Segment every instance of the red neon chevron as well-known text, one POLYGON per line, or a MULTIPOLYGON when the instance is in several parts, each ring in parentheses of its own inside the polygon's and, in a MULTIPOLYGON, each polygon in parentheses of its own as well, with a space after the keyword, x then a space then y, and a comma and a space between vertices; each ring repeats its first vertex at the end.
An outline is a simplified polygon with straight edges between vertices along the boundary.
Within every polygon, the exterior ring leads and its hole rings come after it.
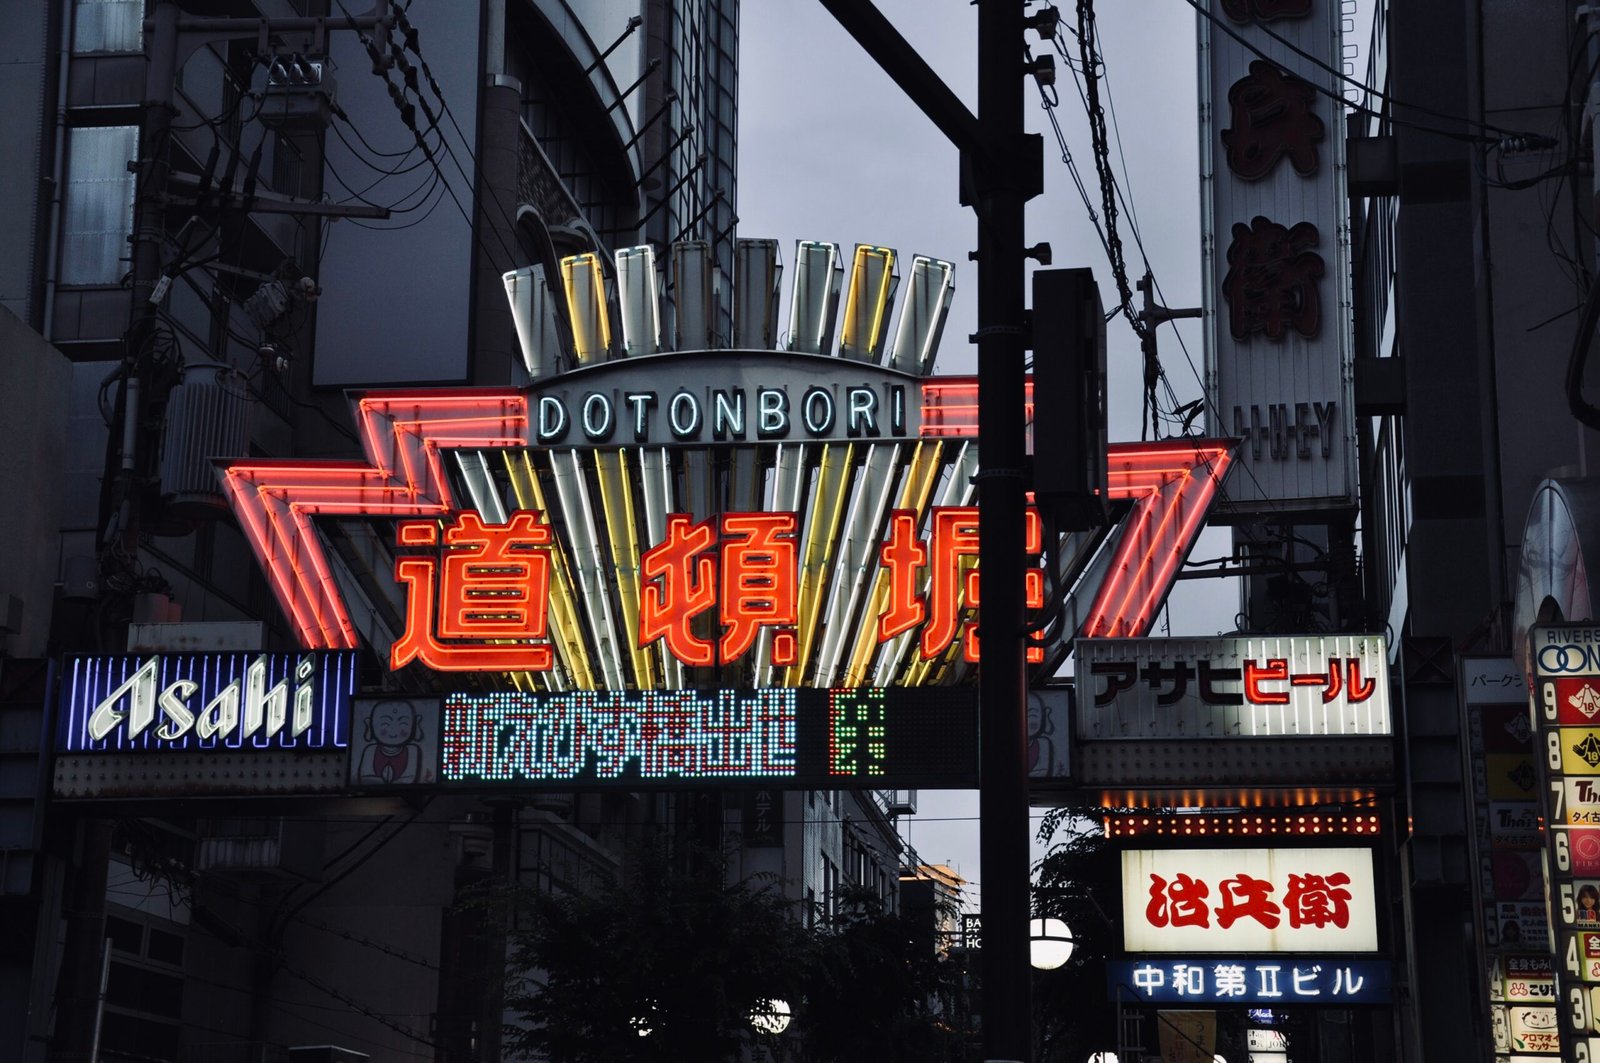
MULTIPOLYGON (((439 457, 440 448, 508 448, 528 445, 529 417, 527 394, 521 390, 462 390, 371 393, 357 400, 357 417, 367 461, 305 460, 254 460, 226 464, 223 476, 230 501, 280 603, 305 648, 354 648, 358 639, 311 518, 316 515, 426 516, 455 509, 439 457)), ((1114 445, 1109 448, 1108 497, 1135 500, 1135 507, 1117 535, 1112 567, 1089 612, 1082 634, 1092 637, 1139 637, 1147 632, 1203 522, 1231 460, 1231 445, 1225 441, 1179 439, 1114 445)), ((947 423, 945 434, 967 437, 976 426, 947 423)))
POLYGON ((1111 569, 1095 598, 1081 633, 1086 637, 1141 637, 1147 634, 1174 581, 1177 570, 1192 547, 1232 460, 1231 441, 1181 438, 1141 443, 1113 444, 1108 447, 1108 496, 1113 499, 1134 499, 1134 507, 1116 534, 1111 569))
POLYGON ((367 461, 254 460, 226 463, 222 477, 232 506, 265 571, 270 586, 306 649, 344 649, 357 647, 356 633, 311 518, 316 515, 420 516, 452 510, 455 505, 440 461, 439 448, 508 448, 527 444, 529 423, 527 393, 509 389, 370 393, 356 400, 357 421, 367 461))

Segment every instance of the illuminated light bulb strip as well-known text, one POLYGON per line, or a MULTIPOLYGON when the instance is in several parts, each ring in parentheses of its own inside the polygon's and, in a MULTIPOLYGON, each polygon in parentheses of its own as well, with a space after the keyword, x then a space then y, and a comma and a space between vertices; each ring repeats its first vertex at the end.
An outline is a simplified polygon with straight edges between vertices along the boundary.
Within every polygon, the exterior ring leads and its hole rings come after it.
POLYGON ((426 516, 448 512, 455 504, 437 451, 442 447, 482 447, 495 449, 526 445, 529 425, 527 398, 520 390, 494 390, 371 393, 356 402, 357 422, 368 462, 272 460, 240 460, 223 465, 222 478, 227 497, 264 569, 268 583, 303 647, 310 649, 353 649, 358 638, 312 523, 314 515, 426 516))
POLYGON ((795 665, 786 670, 785 686, 797 686, 809 679, 817 682, 821 677, 808 677, 805 673, 815 654, 822 612, 835 575, 834 554, 850 491, 853 444, 824 443, 813 490, 805 510, 804 540, 800 557, 801 570, 798 603, 800 645, 795 665))
POLYGON ((606 569, 598 536, 598 526, 578 450, 571 448, 551 449, 549 456, 559 507, 568 536, 567 547, 572 553, 572 569, 578 590, 578 603, 594 647, 601 685, 608 689, 625 689, 627 685, 620 663, 623 648, 615 645, 615 625, 612 618, 611 597, 606 592, 603 576, 606 569))
POLYGON ((1103 817, 1103 828, 1106 836, 1113 838, 1151 837, 1178 837, 1182 838, 1264 836, 1270 835, 1311 836, 1343 835, 1376 836, 1381 833, 1381 817, 1375 814, 1313 813, 1295 811, 1255 815, 1240 813, 1205 815, 1117 815, 1103 817))
MULTIPOLYGON (((551 612, 557 660, 562 663, 565 673, 536 675, 539 685, 549 689, 564 689, 566 684, 579 689, 595 689, 598 685, 582 631, 577 603, 576 584, 565 549, 551 550, 551 612)), ((507 451, 506 459, 511 482, 520 509, 534 509, 546 514, 551 512, 539 473, 528 450, 507 451)))
POLYGON ((605 358, 611 346, 609 310, 600 258, 595 253, 585 253, 561 259, 560 266, 577 359, 581 365, 605 358))
MULTIPOLYGON (((645 536, 648 543, 654 544, 665 540, 667 515, 672 510, 673 496, 671 464, 667 450, 660 446, 639 448, 639 461, 645 510, 645 536)), ((669 650, 664 642, 658 642, 648 651, 653 654, 664 678, 664 685, 671 690, 685 686, 685 667, 669 650)))
MULTIPOLYGON (((800 567, 797 606, 802 622, 797 628, 802 627, 806 608, 808 583, 804 564, 814 513, 805 506, 806 488, 809 481, 808 458, 809 449, 806 445, 780 443, 767 497, 768 507, 773 512, 790 511, 800 514, 800 567)), ((777 686, 797 686, 807 660, 806 652, 797 651, 795 663, 778 669, 758 663, 759 673, 777 686)), ((803 639, 803 631, 796 631, 803 639)))
POLYGON ((929 372, 939 344, 954 289, 954 267, 951 263, 916 254, 911 261, 907 295, 903 302, 889 361, 893 368, 922 377, 929 372))
MULTIPOLYGON (((965 441, 949 444, 931 438, 917 442, 894 509, 914 511, 918 527, 922 526, 948 456, 951 470, 958 472, 968 468, 970 445, 965 441)), ((916 658, 912 654, 917 644, 915 629, 901 634, 882 644, 877 643, 876 625, 863 631, 860 637, 876 655, 876 674, 883 686, 916 658)), ((889 573, 880 567, 879 578, 881 593, 879 601, 887 599, 889 591, 889 573)), ((924 573, 918 593, 925 592, 926 577, 924 573)), ((873 615, 881 615, 881 606, 873 615)))
POLYGON ((872 444, 867 446, 867 456, 856 476, 843 533, 839 538, 833 568, 835 574, 826 612, 823 643, 819 656, 817 675, 818 684, 857 686, 843 677, 841 664, 852 629, 850 619, 859 615, 868 576, 879 568, 880 543, 873 538, 883 522, 898 463, 899 449, 893 445, 872 444))
POLYGON ((897 283, 895 251, 888 248, 857 244, 854 253, 841 331, 839 356, 878 364, 882 359, 888 312, 897 283))
MULTIPOLYGON (((868 684, 870 663, 877 644, 876 621, 887 598, 888 574, 881 564, 881 543, 874 543, 857 575, 851 606, 865 621, 841 629, 841 682, 849 688, 868 684)), ((906 458, 909 448, 899 443, 874 447, 864 474, 864 486, 875 494, 871 501, 868 528, 885 528, 892 501, 897 494, 905 494, 900 485, 914 475, 914 468, 906 458)), ((880 679, 872 685, 888 685, 880 679)))
POLYGON ((595 452, 594 459, 624 629, 620 634, 625 641, 619 649, 625 649, 633 669, 635 688, 652 689, 659 686, 652 649, 640 646, 640 583, 639 560, 641 552, 633 501, 634 496, 626 450, 595 452))

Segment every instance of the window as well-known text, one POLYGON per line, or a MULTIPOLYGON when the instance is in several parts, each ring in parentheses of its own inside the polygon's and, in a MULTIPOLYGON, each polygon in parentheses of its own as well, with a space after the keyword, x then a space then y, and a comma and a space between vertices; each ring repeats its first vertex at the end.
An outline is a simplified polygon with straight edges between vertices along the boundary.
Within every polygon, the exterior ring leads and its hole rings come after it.
POLYGON ((186 941, 178 924, 149 917, 119 906, 106 914, 106 932, 112 951, 107 972, 101 1035, 102 1058, 108 1060, 175 1060, 179 1058, 184 995, 184 965, 186 941))
POLYGON ((135 179, 127 164, 137 157, 139 130, 134 126, 72 128, 68 140, 69 161, 67 170, 61 238, 60 283, 72 285, 118 285, 126 269, 124 262, 133 225, 135 179))
POLYGON ((143 47, 144 0, 75 0, 73 7, 73 54, 97 52, 140 52, 143 47))

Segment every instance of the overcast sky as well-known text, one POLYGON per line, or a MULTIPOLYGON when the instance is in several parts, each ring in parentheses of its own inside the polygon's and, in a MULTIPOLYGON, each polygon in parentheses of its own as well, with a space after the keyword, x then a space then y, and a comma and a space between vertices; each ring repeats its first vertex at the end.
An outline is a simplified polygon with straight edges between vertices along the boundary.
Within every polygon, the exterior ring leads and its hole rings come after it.
MULTIPOLYGON (((786 267, 791 266, 797 239, 835 241, 848 253, 857 242, 893 247, 903 258, 920 253, 957 263, 956 297, 936 367, 939 374, 975 373, 975 266, 966 255, 977 246, 974 216, 957 201, 957 152, 815 0, 745 0, 741 6, 738 200, 739 236, 776 238, 786 267)), ((1099 35, 1109 93, 1112 164, 1136 218, 1120 221, 1130 285, 1143 273, 1144 259, 1132 230, 1135 219, 1151 269, 1171 307, 1200 305, 1200 240, 1194 11, 1182 0, 1118 0, 1100 4, 1099 35)), ((1025 84, 1029 129, 1045 136, 1045 193, 1027 206, 1027 242, 1050 242, 1055 266, 1092 267, 1108 310, 1119 302, 1111 269, 1032 84, 1025 84)), ((877 5, 975 114, 976 8, 963 0, 877 0, 877 5)), ((902 827, 924 861, 949 864, 971 881, 978 882, 977 794, 972 791, 923 791, 918 814, 902 827)), ((1140 434, 1139 349, 1130 327, 1120 317, 1108 326, 1110 441, 1136 441, 1140 434)), ((1234 581, 1194 580, 1181 583, 1169 611, 1171 634, 1208 635, 1231 629, 1238 602, 1234 581)), ((1101 207, 1085 111, 1067 65, 1057 57, 1058 119, 1097 215, 1101 207)), ((1180 403, 1201 397, 1202 350, 1198 321, 1180 322, 1188 358, 1168 325, 1159 332, 1160 357, 1180 403)), ((1195 549, 1197 559, 1229 552, 1227 532, 1210 530, 1195 549)), ((1075 25, 1076 4, 1057 1, 1064 18, 1075 25)), ((1034 55, 1053 50, 1029 32, 1034 55)), ((1074 58, 1077 44, 1070 35, 1063 40, 1074 58)))

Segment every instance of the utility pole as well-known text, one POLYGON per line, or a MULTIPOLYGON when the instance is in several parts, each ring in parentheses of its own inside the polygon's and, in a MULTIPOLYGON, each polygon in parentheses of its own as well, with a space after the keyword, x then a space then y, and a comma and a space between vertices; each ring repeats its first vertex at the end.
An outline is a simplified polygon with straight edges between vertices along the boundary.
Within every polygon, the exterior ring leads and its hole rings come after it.
POLYGON ((978 218, 979 544, 983 591, 979 607, 981 732, 980 857, 985 933, 981 959, 985 1058, 1029 1061, 1032 1047, 1031 970, 1029 963, 1030 861, 1027 784, 1024 571, 1024 504, 1030 477, 1025 466, 1025 353, 1029 345, 1025 303, 1024 206, 1042 179, 1042 150, 1029 168, 1023 128, 1026 71, 1019 57, 1025 28, 1023 5, 1017 0, 982 0, 978 12, 978 118, 993 153, 983 163, 962 152, 978 218))
MULTIPOLYGON (((140 106, 142 114, 130 254, 131 306, 114 424, 97 531, 100 554, 136 555, 139 548, 142 497, 154 452, 145 433, 160 421, 158 411, 173 383, 174 365, 155 366, 149 354, 159 328, 159 307, 173 278, 163 261, 169 206, 199 205, 197 200, 180 195, 170 167, 177 73, 190 54, 206 43, 236 39, 259 40, 264 48, 273 33, 309 34, 320 46, 329 30, 388 31, 388 0, 375 0, 372 14, 350 18, 192 17, 181 12, 175 0, 152 0, 144 23, 146 80, 140 106)), ((60 1063, 79 1063, 96 1057, 109 951, 105 936, 106 886, 114 823, 108 818, 63 813, 61 823, 75 839, 62 882, 64 935, 57 981, 55 1030, 49 1057, 60 1063)), ((322 217, 388 217, 388 210, 362 205, 335 205, 276 197, 261 199, 237 197, 231 187, 216 193, 232 209, 322 217)))
POLYGON ((1028 921, 1031 914, 1027 785, 1024 563, 1024 504, 1029 481, 1025 449, 1025 352, 1030 345, 1025 299, 1024 204, 1042 190, 1042 140, 1023 131, 1025 89, 1030 72, 1021 58, 1026 22, 1022 0, 978 0, 978 115, 974 117, 869 0, 821 0, 823 5, 961 151, 962 202, 973 207, 978 219, 979 472, 978 481, 980 567, 983 591, 979 609, 981 723, 980 854, 984 924, 981 959, 984 1059, 1027 1062, 1032 1052, 1028 921))

